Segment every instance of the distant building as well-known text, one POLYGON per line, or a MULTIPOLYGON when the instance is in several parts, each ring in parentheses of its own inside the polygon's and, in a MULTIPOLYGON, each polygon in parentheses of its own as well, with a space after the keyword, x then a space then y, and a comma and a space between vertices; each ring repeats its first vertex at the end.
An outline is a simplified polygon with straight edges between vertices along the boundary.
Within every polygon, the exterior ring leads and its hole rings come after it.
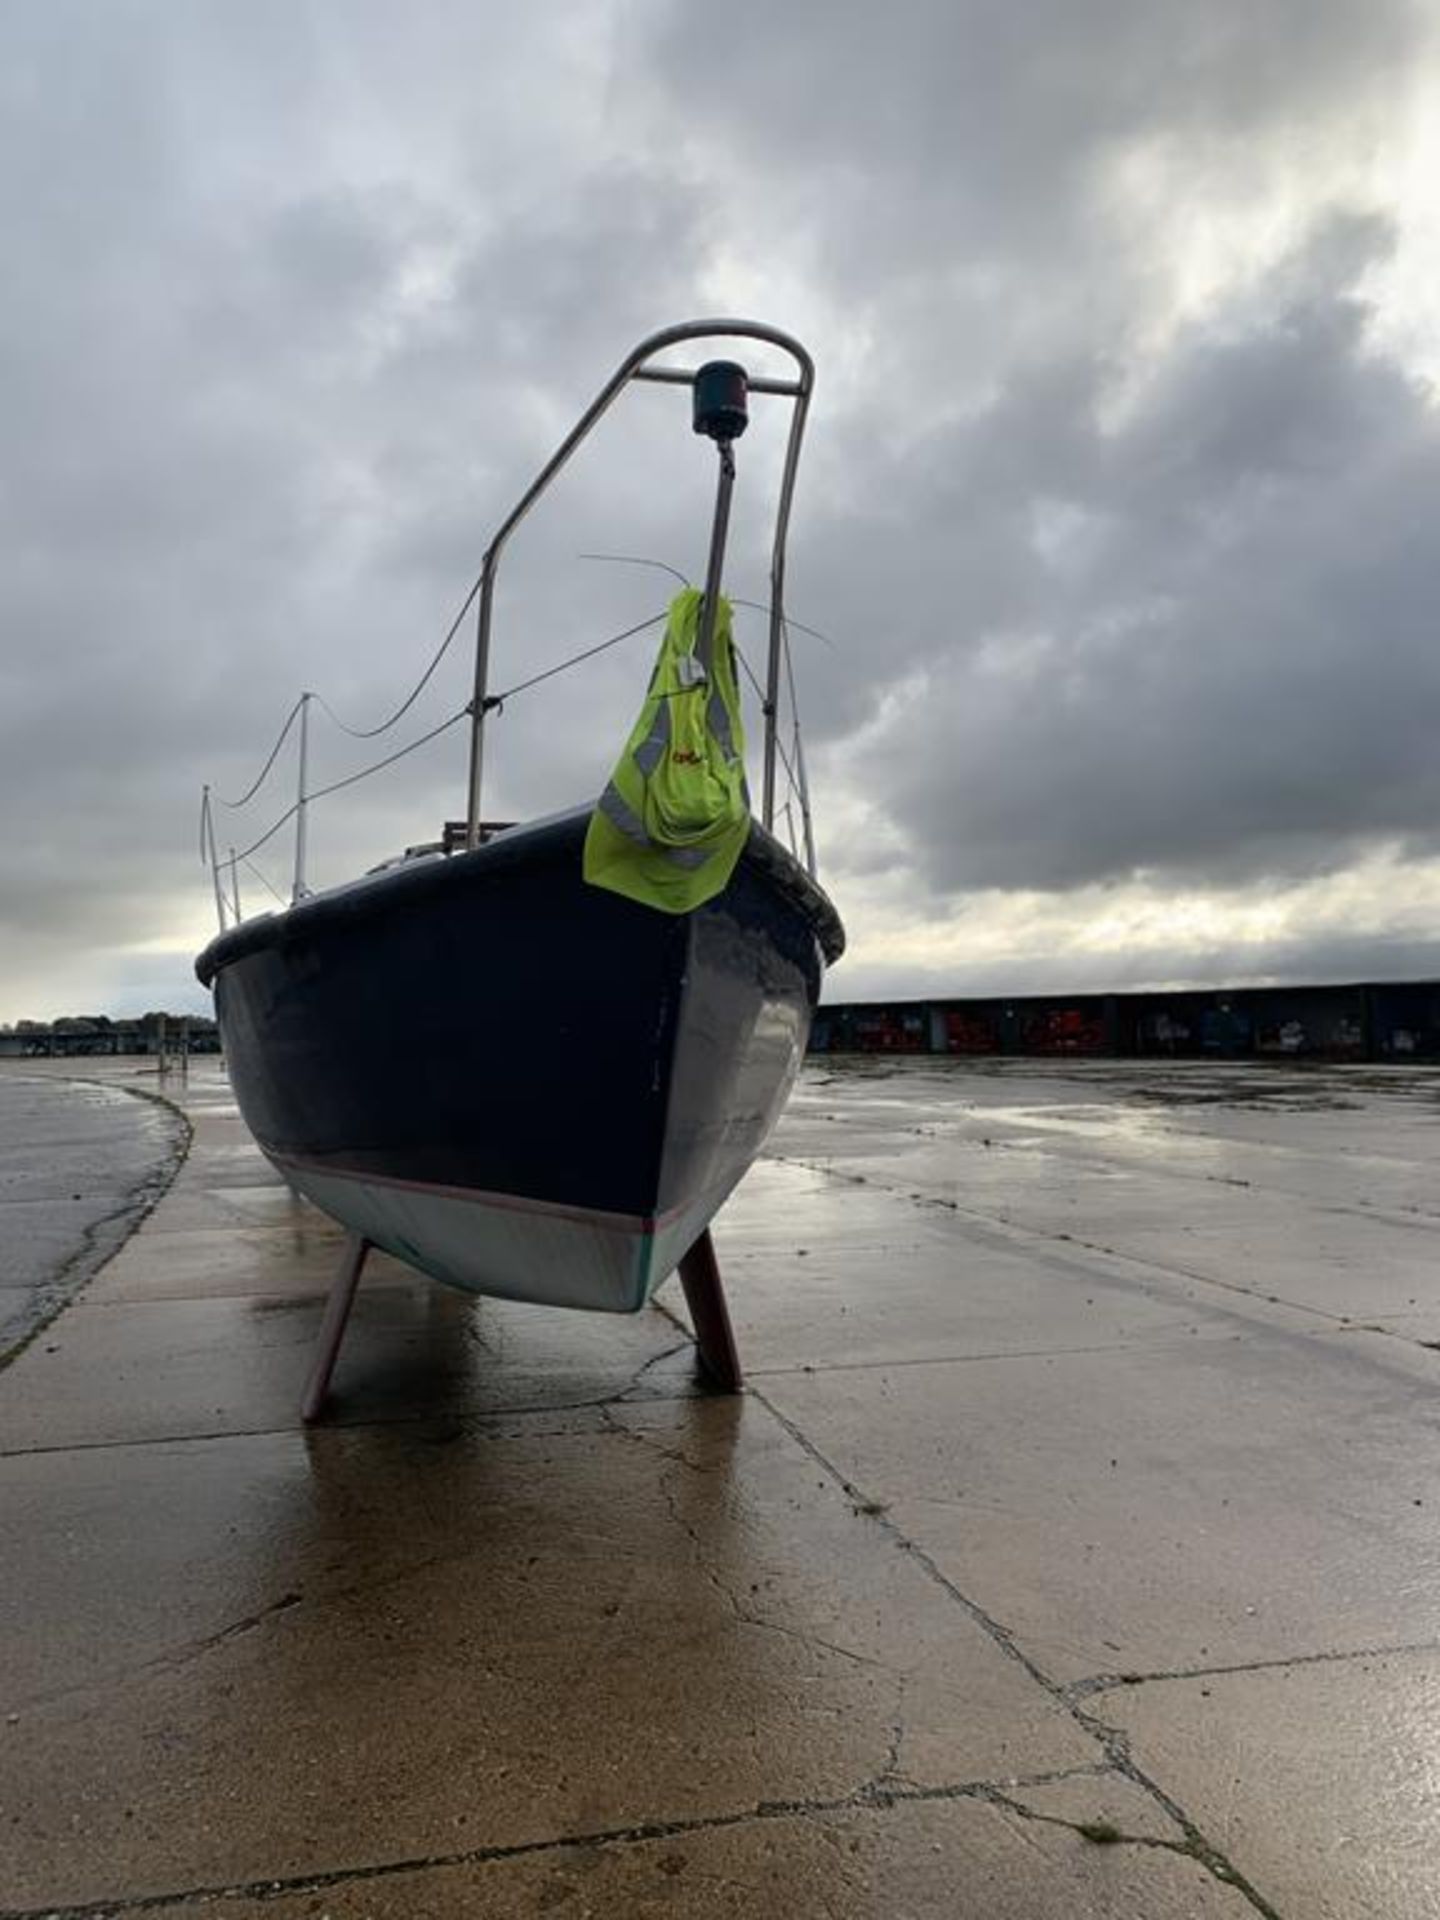
POLYGON ((103 1015, 63 1016, 51 1022, 19 1021, 12 1027, 0 1027, 0 1057, 63 1057, 219 1053, 219 1032, 213 1017, 149 1013, 136 1020, 113 1020, 103 1015))
POLYGON ((1404 1062, 1440 1061, 1440 981, 1200 990, 1143 993, 940 999, 822 1005, 811 1028, 810 1051, 818 1053, 954 1054, 980 1056, 1257 1059, 1404 1062))

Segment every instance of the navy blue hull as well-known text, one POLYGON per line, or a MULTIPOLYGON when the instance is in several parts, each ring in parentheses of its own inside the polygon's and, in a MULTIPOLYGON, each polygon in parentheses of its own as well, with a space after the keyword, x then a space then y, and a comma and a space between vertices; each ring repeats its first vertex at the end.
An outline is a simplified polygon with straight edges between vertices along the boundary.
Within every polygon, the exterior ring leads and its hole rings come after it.
POLYGON ((244 1118, 266 1153, 327 1209, 436 1276, 487 1291, 523 1294, 525 1216, 545 1222, 543 1261, 557 1260, 553 1223, 590 1224, 634 1242, 637 1279, 622 1286, 623 1300, 588 1299, 583 1281, 557 1294, 554 1274, 538 1275, 533 1297, 633 1307, 684 1249, 674 1240, 702 1227, 757 1154, 783 1105, 803 1053, 824 966, 843 940, 831 905, 780 847, 757 829, 726 892, 689 916, 668 916, 585 884, 579 867, 587 815, 580 812, 506 834, 471 853, 412 862, 221 935, 198 960, 197 973, 212 986, 233 1083, 244 1118), (457 1255, 466 1199, 482 1208, 506 1239, 487 1285, 485 1253, 457 1255))

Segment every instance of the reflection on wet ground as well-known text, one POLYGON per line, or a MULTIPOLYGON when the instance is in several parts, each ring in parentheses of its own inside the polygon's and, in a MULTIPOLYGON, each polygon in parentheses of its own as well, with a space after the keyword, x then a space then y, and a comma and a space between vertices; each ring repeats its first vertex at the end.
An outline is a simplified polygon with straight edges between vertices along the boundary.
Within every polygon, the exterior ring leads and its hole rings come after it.
POLYGON ((614 1319, 464 1300, 377 1258, 363 1288, 328 1425, 304 1434, 295 1416, 339 1236, 275 1180, 247 1140, 216 1066, 168 1088, 195 1120, 192 1155, 146 1225, 0 1379, 1 1676, 0 1903, 5 1915, 222 1914, 240 1920, 436 1915, 1121 1916, 1429 1916, 1440 1871, 1440 1419, 1440 1203, 1433 1189, 1440 1077, 1418 1070, 824 1061, 806 1074, 776 1139, 716 1230, 750 1386, 730 1401, 697 1390, 677 1287, 639 1317, 614 1319))

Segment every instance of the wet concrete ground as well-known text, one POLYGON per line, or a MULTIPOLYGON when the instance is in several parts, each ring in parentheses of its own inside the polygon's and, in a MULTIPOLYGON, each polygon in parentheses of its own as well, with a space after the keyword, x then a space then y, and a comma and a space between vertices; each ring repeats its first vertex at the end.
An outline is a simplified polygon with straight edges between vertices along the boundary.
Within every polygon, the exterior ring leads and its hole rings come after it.
POLYGON ((774 1144, 716 1230, 750 1385, 737 1401, 697 1393, 673 1282, 644 1316, 615 1320, 466 1302, 375 1259, 341 1361, 332 1424, 305 1435, 295 1413, 338 1241, 258 1160, 213 1065, 192 1069, 193 1148, 168 1197, 81 1296, 0 1378, 0 1904, 4 1918, 138 1913, 271 1920, 550 1915, 1186 1920, 1420 1920, 1440 1905, 1440 1193, 1440 1074, 1106 1065, 990 1068, 923 1064, 811 1070, 774 1144))
POLYGON ((113 1086, 69 1081, 8 1064, 0 1074, 0 1363, 73 1295, 120 1245, 167 1183, 189 1135, 181 1116, 157 1100, 133 1099, 113 1086))

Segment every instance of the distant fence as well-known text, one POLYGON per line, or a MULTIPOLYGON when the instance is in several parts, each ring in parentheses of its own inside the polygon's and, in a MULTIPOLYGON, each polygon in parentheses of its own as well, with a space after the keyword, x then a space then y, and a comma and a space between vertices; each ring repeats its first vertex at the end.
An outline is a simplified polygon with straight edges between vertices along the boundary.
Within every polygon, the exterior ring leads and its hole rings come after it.
POLYGON ((1155 993, 951 999, 822 1005, 809 1037, 811 1052, 1057 1057, 1309 1059, 1398 1062, 1440 1061, 1440 981, 1155 993))

